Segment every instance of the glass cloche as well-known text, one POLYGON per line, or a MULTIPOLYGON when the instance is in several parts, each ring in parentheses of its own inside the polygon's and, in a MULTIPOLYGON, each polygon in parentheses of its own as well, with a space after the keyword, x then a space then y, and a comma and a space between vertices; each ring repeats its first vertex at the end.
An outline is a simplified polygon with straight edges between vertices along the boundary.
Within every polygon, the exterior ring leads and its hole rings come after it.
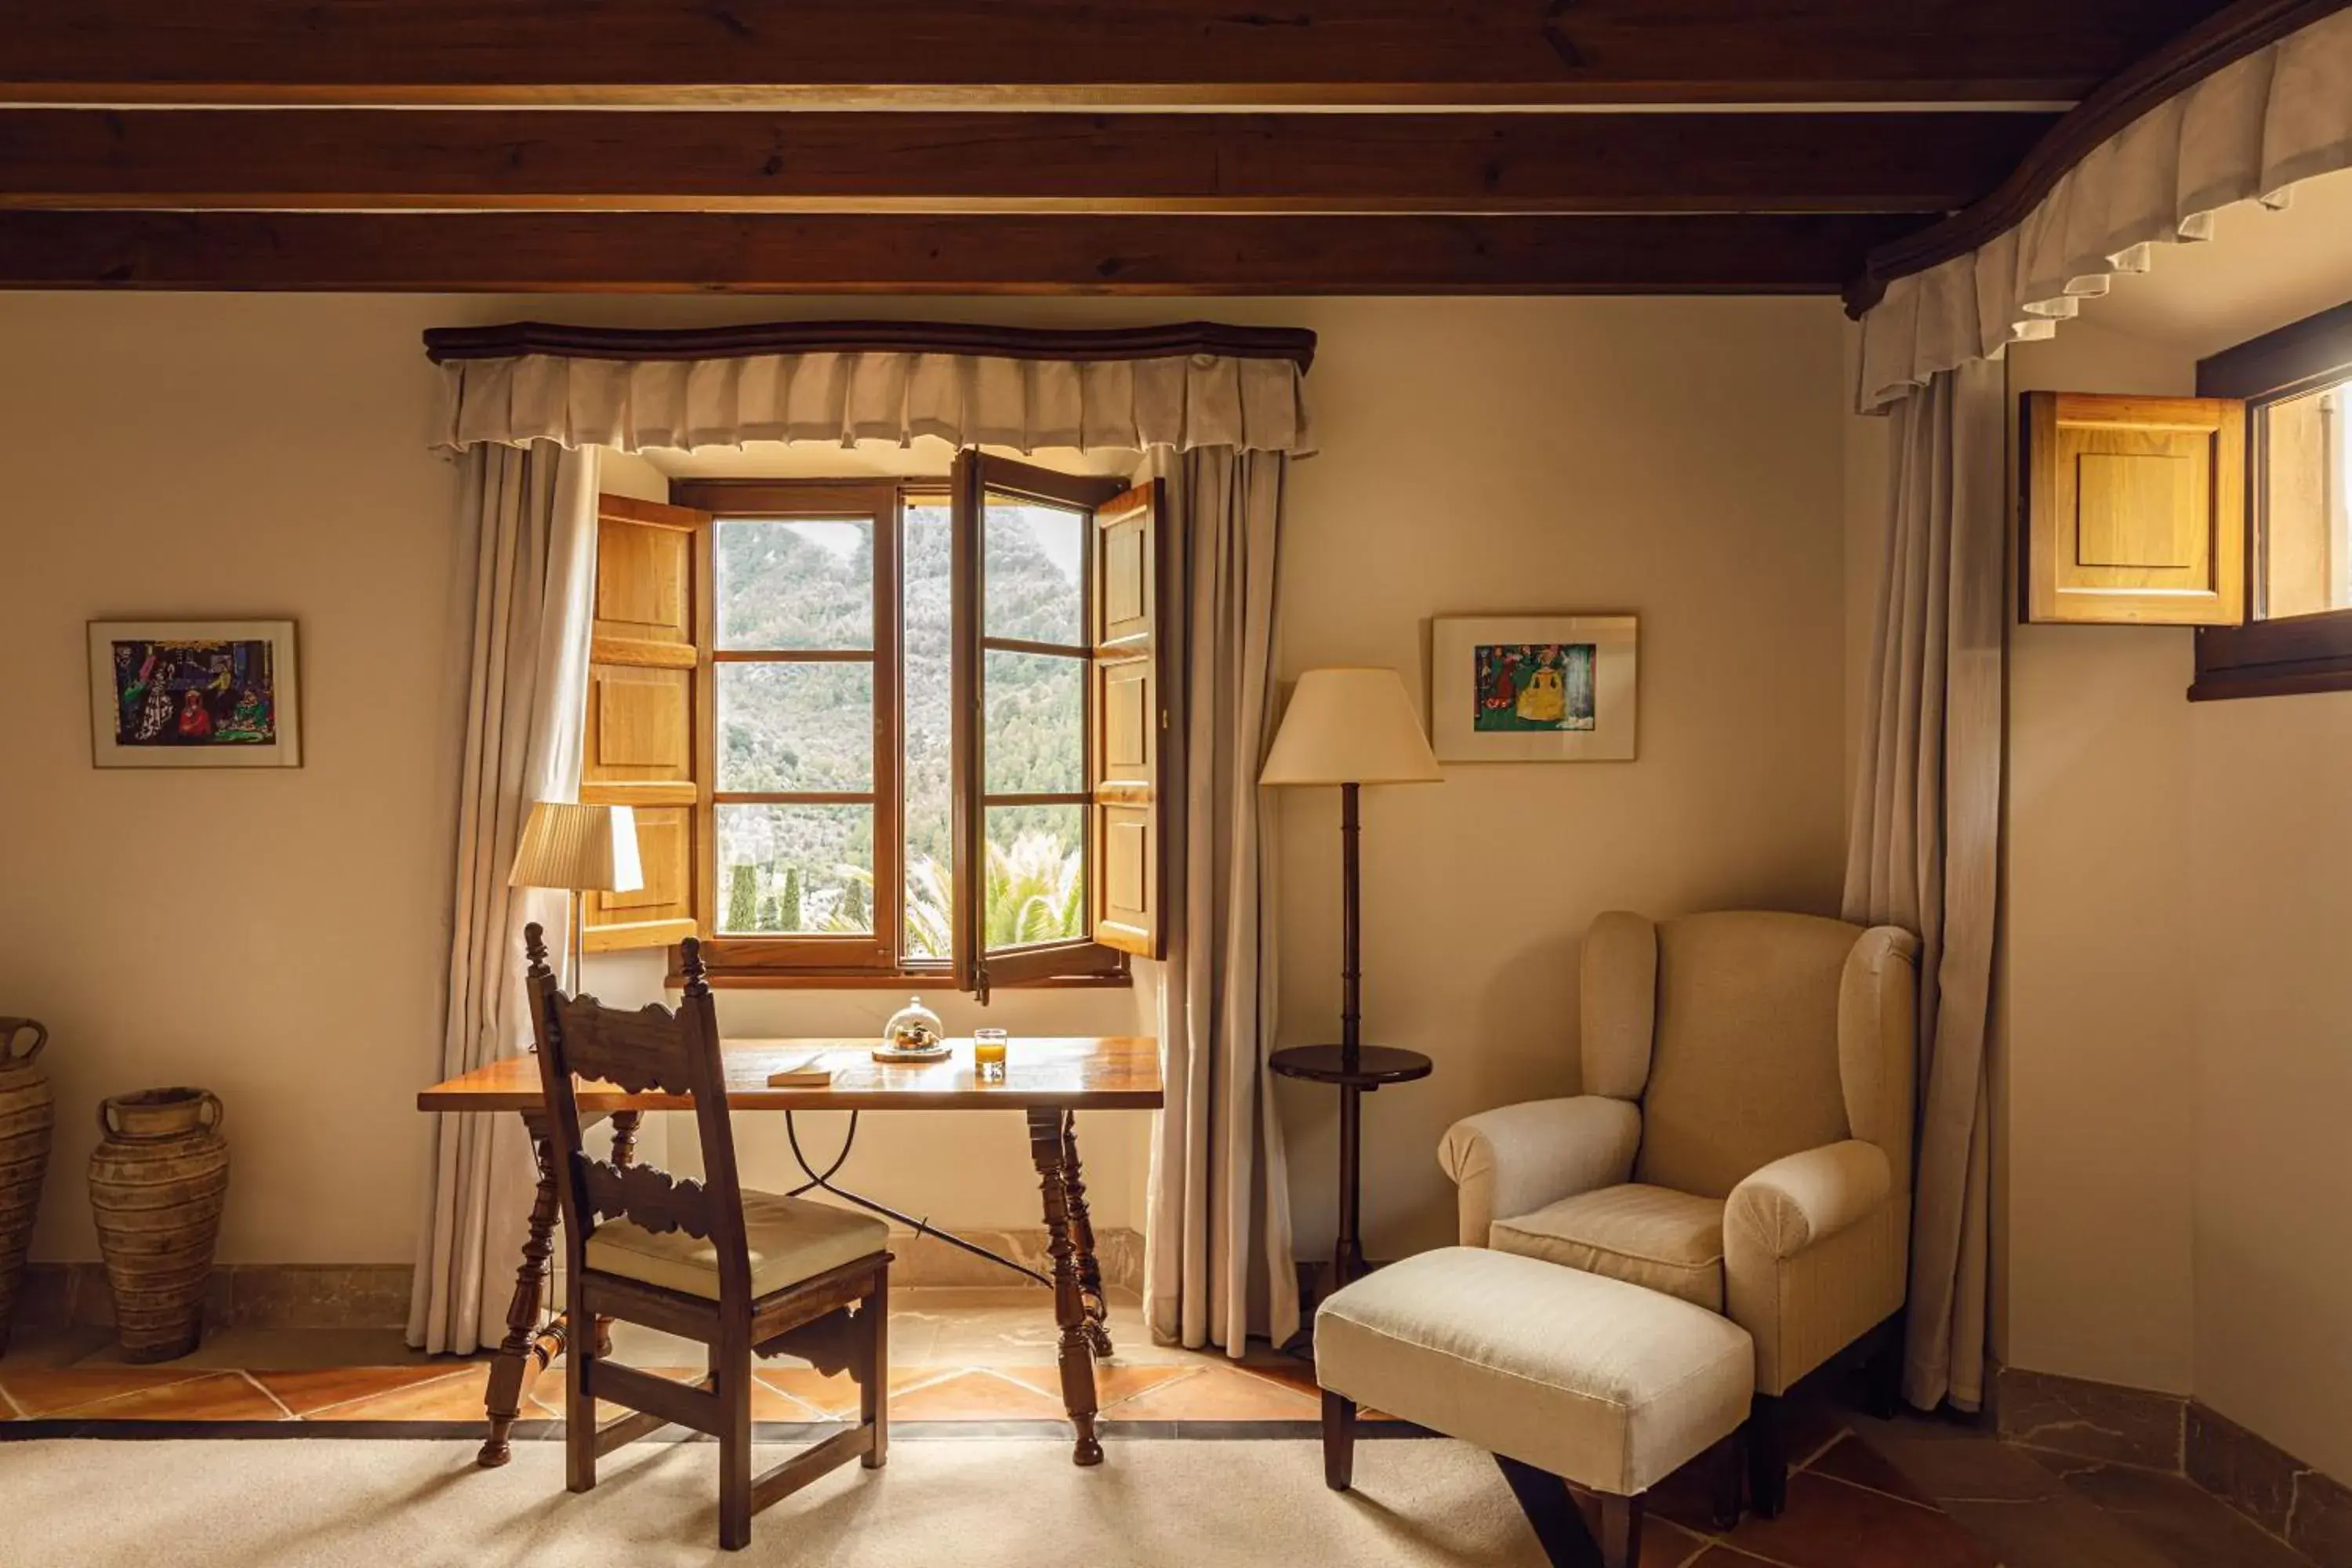
POLYGON ((882 1050, 900 1054, 927 1054, 945 1051, 945 1036, 943 1022, 937 1014, 920 1002, 919 997, 910 997, 908 1005, 893 1015, 885 1025, 882 1036, 882 1050))

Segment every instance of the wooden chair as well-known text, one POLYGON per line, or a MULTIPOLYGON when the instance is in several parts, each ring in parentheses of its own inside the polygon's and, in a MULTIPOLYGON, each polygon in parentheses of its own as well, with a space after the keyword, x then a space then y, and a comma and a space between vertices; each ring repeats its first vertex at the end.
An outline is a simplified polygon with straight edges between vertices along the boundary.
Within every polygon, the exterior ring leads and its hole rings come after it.
POLYGON ((719 1545, 731 1551, 749 1544, 751 1515, 853 1458, 876 1469, 887 1461, 887 1228, 879 1218, 740 1187, 715 1015, 697 942, 682 942, 685 985, 681 1007, 620 1011, 558 990, 539 924, 526 927, 529 971, 565 1235, 571 1331, 565 1343, 567 1481, 573 1493, 593 1488, 597 1458, 672 1422, 716 1436, 720 1448, 719 1545), (850 1366, 862 1391, 859 1423, 754 1479, 750 1468, 753 1352, 804 1354, 824 1372, 850 1366), (691 1098, 700 1137, 706 1179, 677 1179, 648 1165, 595 1158, 583 1151, 575 1078, 691 1098), (692 1385, 673 1382, 607 1359, 606 1319, 634 1322, 705 1343, 709 1375, 692 1385), (594 1401, 609 1399, 635 1412, 597 1426, 594 1401))

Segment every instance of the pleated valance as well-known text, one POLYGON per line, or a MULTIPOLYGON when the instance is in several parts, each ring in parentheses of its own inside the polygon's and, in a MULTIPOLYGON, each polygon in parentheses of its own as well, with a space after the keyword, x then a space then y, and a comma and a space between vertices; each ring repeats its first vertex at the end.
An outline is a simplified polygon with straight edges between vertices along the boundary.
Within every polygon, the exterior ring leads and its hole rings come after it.
POLYGON ((436 444, 452 448, 544 440, 624 449, 730 447, 759 441, 908 444, 926 435, 960 446, 1191 450, 1205 447, 1302 455, 1313 450, 1303 383, 1312 334, 1202 327, 1069 333, 863 323, 812 323, 710 333, 604 333, 590 330, 510 328, 427 334, 446 382, 436 444), (958 352, 963 341, 1008 352, 958 352), (949 347, 908 346, 936 336, 949 347))
POLYGON ((2283 206, 2294 182, 2352 166, 2352 9, 2339 11, 2229 64, 2134 121, 2063 174, 2021 224, 1966 255, 1889 282, 1880 301, 1864 316, 1859 405, 1867 413, 1898 403, 1937 373, 1998 354, 2011 342, 2049 337, 2084 298, 2105 293, 2111 275, 2147 270, 2156 244, 2209 239, 2216 209, 2250 198, 2283 206))

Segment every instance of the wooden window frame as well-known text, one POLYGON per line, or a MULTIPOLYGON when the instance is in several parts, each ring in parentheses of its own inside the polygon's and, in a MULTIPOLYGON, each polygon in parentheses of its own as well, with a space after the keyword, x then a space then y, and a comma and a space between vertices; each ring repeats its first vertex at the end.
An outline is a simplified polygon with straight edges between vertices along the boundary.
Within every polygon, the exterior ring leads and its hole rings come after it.
MULTIPOLYGON (((906 875, 904 803, 904 531, 910 498, 953 500, 954 473, 860 479, 677 479, 670 486, 673 503, 711 514, 699 543, 698 580, 710 585, 698 607, 698 637, 706 677, 698 685, 696 729, 698 916, 705 935, 702 952, 711 984, 742 988, 968 988, 964 952, 935 961, 904 958, 906 875), (718 807, 730 804, 856 805, 874 809, 874 929, 870 936, 720 934, 718 930, 718 807), (875 521, 873 631, 871 650, 722 650, 718 646, 718 531, 730 521, 874 519, 875 521), (738 662, 789 663, 870 659, 874 671, 874 751, 869 791, 746 793, 718 790, 717 665, 738 662)), ((959 606, 972 648, 959 642, 951 663, 958 742, 952 766, 961 889, 966 776, 977 781, 978 758, 963 752, 963 702, 976 688, 978 649, 1004 640, 982 638, 978 605, 959 606)), ((1131 985, 1129 965, 1082 962, 1076 944, 1056 944, 1052 961, 1024 963, 994 984, 1029 988, 1131 985)), ((1081 573, 1082 616, 1091 610, 1091 570, 1081 573)), ((954 552, 961 594, 966 574, 961 542, 954 552)), ((1076 476, 1053 475, 1068 487, 1091 485, 1076 476)), ((673 984, 680 978, 672 949, 673 984)))
POLYGON ((2241 626, 2201 628, 2196 637, 2196 679, 2188 694, 2191 700, 2215 700, 2352 689, 2352 607, 2268 620, 2258 618, 2266 581, 2267 409, 2274 405, 2352 377, 2352 304, 2345 304, 2233 347, 2199 363, 2198 395, 2242 399, 2246 405, 2247 466, 2245 618, 2241 626))

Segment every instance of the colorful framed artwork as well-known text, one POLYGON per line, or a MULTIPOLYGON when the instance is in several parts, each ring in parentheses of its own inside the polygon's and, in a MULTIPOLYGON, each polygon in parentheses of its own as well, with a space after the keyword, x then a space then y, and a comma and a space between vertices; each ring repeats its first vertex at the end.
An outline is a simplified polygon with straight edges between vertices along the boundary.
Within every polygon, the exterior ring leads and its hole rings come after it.
POLYGON ((1436 757, 1445 763, 1631 760, 1635 756, 1638 626, 1632 615, 1439 618, 1433 623, 1432 737, 1436 757))
POLYGON ((94 764, 100 767, 295 767, 300 763, 295 625, 292 621, 171 622, 93 622, 89 625, 94 764))

